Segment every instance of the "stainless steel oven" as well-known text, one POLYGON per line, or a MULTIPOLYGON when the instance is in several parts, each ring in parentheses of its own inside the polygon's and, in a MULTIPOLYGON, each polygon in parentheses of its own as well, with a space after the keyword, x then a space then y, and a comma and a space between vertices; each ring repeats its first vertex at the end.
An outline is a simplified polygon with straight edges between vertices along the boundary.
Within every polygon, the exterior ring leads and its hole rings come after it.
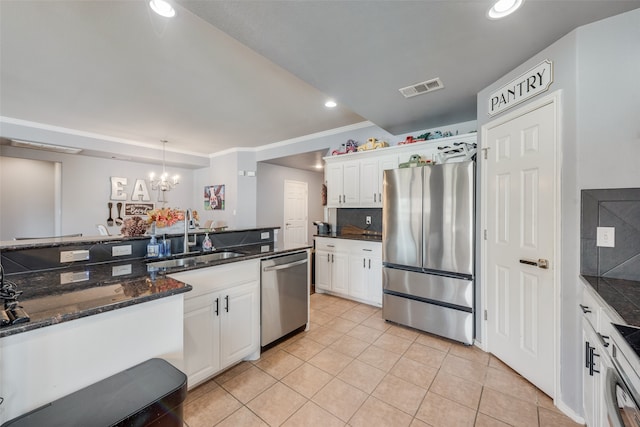
POLYGON ((600 366, 607 367, 604 376, 605 381, 604 390, 604 404, 605 418, 610 427, 640 427, 640 377, 638 373, 640 369, 640 361, 633 344, 634 337, 640 340, 640 329, 618 325, 613 325, 614 327, 611 332, 611 342, 607 347, 604 355, 608 360, 600 366))

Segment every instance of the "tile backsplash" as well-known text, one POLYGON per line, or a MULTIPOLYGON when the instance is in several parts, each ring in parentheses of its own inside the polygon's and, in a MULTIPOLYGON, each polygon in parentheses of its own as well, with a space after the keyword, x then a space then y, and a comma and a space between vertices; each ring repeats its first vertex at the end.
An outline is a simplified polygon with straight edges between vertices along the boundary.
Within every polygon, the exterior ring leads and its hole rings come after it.
POLYGON ((605 189, 581 190, 581 274, 586 275, 640 281, 640 188, 625 188, 621 189, 605 189), (596 243, 597 235, 597 227, 613 227, 615 231, 615 247, 597 247, 596 243))
POLYGON ((336 232, 339 234, 343 226, 350 225, 369 230, 371 231, 382 232, 382 208, 341 208, 337 210, 337 228, 336 232), (366 224, 366 216, 370 216, 372 220, 370 225, 366 224))

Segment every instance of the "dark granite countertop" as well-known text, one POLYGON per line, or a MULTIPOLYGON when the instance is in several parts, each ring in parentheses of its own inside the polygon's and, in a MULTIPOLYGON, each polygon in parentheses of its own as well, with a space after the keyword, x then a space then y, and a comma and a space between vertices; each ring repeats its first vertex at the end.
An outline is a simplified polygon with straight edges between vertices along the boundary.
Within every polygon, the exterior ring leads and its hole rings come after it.
POLYGON ((640 282, 638 281, 600 277, 582 275, 582 277, 600 296, 606 303, 618 313, 627 324, 631 326, 640 327, 640 282))
POLYGON ((179 267, 159 270, 147 267, 149 262, 162 260, 140 258, 93 264, 78 265, 48 270, 6 275, 5 279, 16 284, 19 291, 24 292, 19 298, 20 304, 29 316, 31 321, 0 328, 0 338, 52 325, 190 291, 192 286, 167 277, 167 274, 187 270, 258 258, 265 258, 307 249, 307 247, 284 250, 278 250, 271 244, 252 245, 223 249, 218 251, 230 250, 244 254, 240 257, 209 262, 190 267, 179 267))
POLYGON ((314 235, 314 237, 336 238, 339 239, 357 240, 377 242, 382 242, 382 235, 364 234, 337 234, 331 233, 333 234, 321 235, 314 235))

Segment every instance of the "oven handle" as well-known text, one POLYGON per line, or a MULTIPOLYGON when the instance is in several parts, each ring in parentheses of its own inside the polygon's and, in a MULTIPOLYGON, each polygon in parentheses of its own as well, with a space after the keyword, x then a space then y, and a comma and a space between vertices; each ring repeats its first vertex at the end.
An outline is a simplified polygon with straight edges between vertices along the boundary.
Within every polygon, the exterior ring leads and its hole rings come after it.
POLYGON ((624 388, 624 384, 614 367, 609 367, 606 372, 605 389, 605 407, 608 420, 612 427, 624 427, 624 423, 618 409, 617 401, 616 385, 621 384, 624 388))

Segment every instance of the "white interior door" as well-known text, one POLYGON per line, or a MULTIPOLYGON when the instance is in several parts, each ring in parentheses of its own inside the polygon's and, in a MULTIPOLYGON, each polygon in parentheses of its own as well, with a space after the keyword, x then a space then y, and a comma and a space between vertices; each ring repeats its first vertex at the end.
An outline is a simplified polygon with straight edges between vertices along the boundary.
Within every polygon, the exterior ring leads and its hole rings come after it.
POLYGON ((284 235, 283 239, 285 249, 308 245, 308 184, 304 182, 285 180, 284 187, 284 235))
POLYGON ((510 120, 483 126, 483 146, 486 150, 484 192, 486 199, 483 224, 486 231, 484 272, 486 291, 486 335, 488 350, 509 365, 551 397, 555 397, 556 369, 557 299, 555 271, 557 267, 555 251, 558 230, 556 221, 557 193, 556 149, 557 143, 557 104, 553 99, 536 107, 524 107, 521 114, 513 113, 510 120))

